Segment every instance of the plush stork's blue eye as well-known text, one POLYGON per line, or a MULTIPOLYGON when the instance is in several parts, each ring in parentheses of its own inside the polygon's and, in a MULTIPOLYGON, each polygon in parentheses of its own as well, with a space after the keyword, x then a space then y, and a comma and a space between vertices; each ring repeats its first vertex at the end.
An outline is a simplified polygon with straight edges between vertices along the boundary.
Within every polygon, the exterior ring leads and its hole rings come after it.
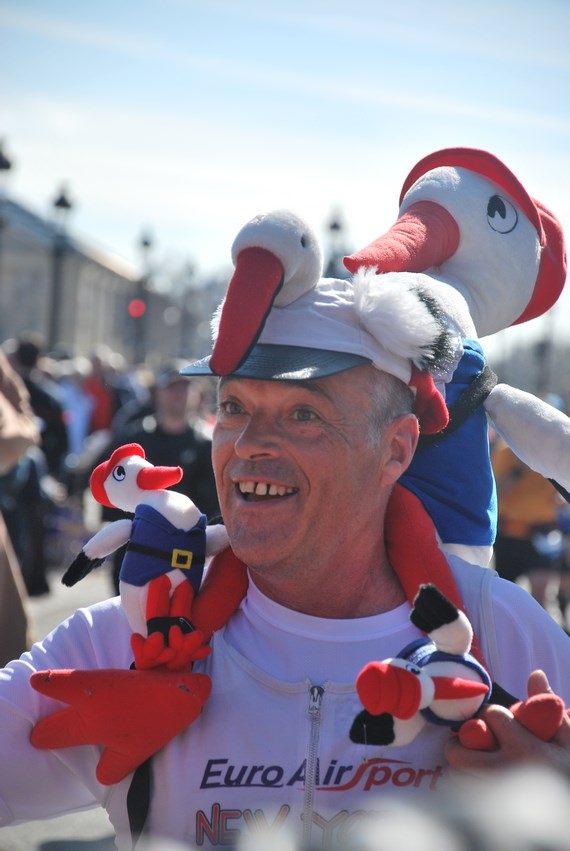
POLYGON ((517 225, 518 221, 518 214, 516 209, 512 203, 502 196, 495 194, 489 198, 487 206, 487 219, 490 226, 496 232, 505 234, 512 232, 517 225))
POLYGON ((407 663, 405 667, 406 670, 410 672, 419 676, 420 674, 420 668, 414 664, 412 663, 407 663))
POLYGON ((113 469, 112 474, 113 478, 118 481, 123 481, 126 476, 126 472, 124 466, 118 465, 113 469))

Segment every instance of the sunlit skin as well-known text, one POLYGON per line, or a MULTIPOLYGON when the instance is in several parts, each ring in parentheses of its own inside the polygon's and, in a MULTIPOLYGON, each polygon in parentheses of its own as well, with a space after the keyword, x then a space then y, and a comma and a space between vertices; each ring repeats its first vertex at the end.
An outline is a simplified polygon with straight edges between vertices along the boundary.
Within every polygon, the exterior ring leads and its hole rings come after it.
POLYGON ((380 444, 372 446, 369 423, 371 366, 361 366, 324 379, 302 382, 253 380, 230 377, 220 381, 218 416, 213 439, 213 462, 223 516, 235 553, 248 565, 253 581, 267 596, 292 609, 321 617, 354 618, 388 611, 406 599, 387 558, 383 538, 383 519, 391 488, 410 461, 419 436, 415 415, 403 414, 384 427, 380 444), (252 483, 274 489, 275 495, 243 494, 241 489, 252 488, 252 483))

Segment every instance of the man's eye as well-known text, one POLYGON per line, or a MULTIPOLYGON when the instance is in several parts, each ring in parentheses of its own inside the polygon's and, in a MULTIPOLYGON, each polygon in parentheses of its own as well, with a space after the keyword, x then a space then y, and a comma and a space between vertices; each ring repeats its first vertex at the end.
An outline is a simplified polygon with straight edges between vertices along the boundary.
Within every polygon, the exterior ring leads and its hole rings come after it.
POLYGON ((232 400, 226 400, 220 402, 218 406, 219 413, 223 415, 236 415, 242 413, 242 409, 240 405, 236 402, 232 400))
POLYGON ((295 420, 299 422, 311 422, 316 420, 317 416, 312 410, 308 409, 301 408, 296 410, 293 415, 295 420))

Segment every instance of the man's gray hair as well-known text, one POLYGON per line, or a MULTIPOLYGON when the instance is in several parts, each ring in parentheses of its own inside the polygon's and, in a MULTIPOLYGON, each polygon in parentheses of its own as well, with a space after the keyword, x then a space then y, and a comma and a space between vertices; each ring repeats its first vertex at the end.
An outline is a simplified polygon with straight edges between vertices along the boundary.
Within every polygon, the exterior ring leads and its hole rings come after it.
POLYGON ((387 373, 375 369, 369 371, 369 391, 370 399, 369 422, 369 440, 373 446, 378 444, 383 430, 387 425, 399 417, 413 412, 414 397, 410 388, 399 379, 387 373))

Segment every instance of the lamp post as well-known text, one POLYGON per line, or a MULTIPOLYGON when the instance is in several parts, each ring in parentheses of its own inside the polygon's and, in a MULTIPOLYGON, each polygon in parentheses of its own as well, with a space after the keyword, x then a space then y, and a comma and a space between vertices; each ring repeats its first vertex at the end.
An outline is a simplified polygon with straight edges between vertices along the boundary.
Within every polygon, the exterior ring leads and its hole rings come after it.
POLYGON ((50 351, 54 349, 59 340, 60 328, 60 312, 62 295, 64 255, 67 247, 66 222, 73 205, 69 199, 66 187, 62 186, 59 193, 53 201, 53 206, 55 213, 55 229, 52 256, 52 272, 50 296, 50 306, 48 332, 48 350, 50 351))
POLYGON ((136 364, 144 363, 146 352, 148 333, 148 283, 150 276, 150 264, 149 257, 153 244, 152 238, 148 232, 144 232, 141 237, 139 243, 143 258, 142 267, 142 273, 136 281, 136 294, 129 304, 129 313, 132 318, 134 339, 133 354, 136 364))
POLYGON ((344 225, 340 211, 334 211, 328 224, 329 240, 329 256, 324 273, 325 277, 330 277, 339 278, 348 277, 348 273, 344 268, 342 262, 342 258, 344 254, 344 225))

